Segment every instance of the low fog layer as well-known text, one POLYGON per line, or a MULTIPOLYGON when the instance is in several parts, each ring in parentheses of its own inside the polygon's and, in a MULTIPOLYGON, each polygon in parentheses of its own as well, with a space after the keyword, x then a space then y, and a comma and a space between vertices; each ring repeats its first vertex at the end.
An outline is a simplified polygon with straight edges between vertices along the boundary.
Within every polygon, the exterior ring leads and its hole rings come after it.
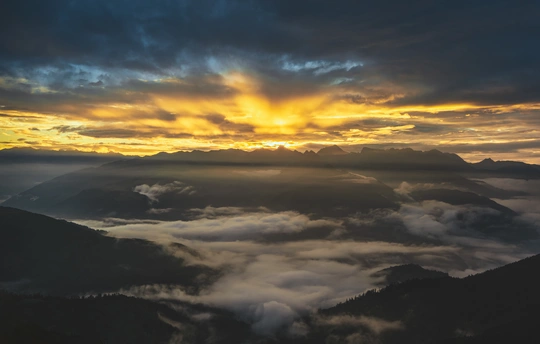
MULTIPOLYGON (((496 201, 509 209, 477 205, 454 205, 436 200, 416 201, 405 200, 397 209, 383 209, 341 217, 327 217, 293 211, 271 211, 266 208, 219 207, 193 208, 186 212, 189 219, 174 221, 110 218, 77 221, 92 227, 107 230, 109 235, 124 238, 143 238, 163 244, 169 252, 185 259, 189 264, 207 266, 221 271, 221 278, 195 296, 173 285, 147 285, 120 290, 124 294, 157 300, 175 300, 206 304, 231 310, 260 334, 270 334, 285 328, 291 333, 302 331, 300 318, 320 308, 329 307, 380 285, 384 277, 373 273, 391 266, 413 263, 427 268, 448 272, 451 276, 462 277, 513 262, 536 253, 538 246, 535 240, 511 240, 492 235, 497 232, 490 231, 503 211, 517 212, 509 224, 519 228, 538 229, 538 198, 532 194, 526 198, 518 198, 496 201), (196 251, 175 250, 168 246, 172 242, 182 243, 196 251), (490 229, 484 232, 478 230, 479 225, 490 229)), ((412 185, 401 183, 395 192, 406 198, 414 190, 434 187, 426 185, 412 185)), ((155 190, 174 187, 176 192, 184 192, 185 184, 165 184, 155 190)), ((399 328, 400 323, 385 323, 383 318, 378 327, 399 328)), ((349 322, 362 322, 371 326, 368 319, 348 319, 349 322)), ((152 187, 139 187, 136 192, 152 190, 152 187)), ((319 321, 333 323, 337 318, 327 318, 319 321)), ((158 194, 147 192, 150 200, 158 194)))

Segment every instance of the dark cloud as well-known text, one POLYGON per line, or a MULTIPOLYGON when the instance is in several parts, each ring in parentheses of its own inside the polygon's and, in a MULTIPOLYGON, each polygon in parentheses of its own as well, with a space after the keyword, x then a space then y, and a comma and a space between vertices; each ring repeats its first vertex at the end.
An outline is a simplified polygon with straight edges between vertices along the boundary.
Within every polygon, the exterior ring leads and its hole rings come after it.
POLYGON ((136 130, 109 128, 95 128, 90 129, 84 129, 77 132, 81 135, 96 138, 123 138, 144 137, 152 137, 156 136, 152 134, 148 135, 143 132, 136 130))
MULTIPOLYGON (((29 117, 27 116, 22 116, 6 114, 0 113, 0 117, 9 118, 20 118, 29 117)), ((39 118, 38 116, 34 116, 34 118, 39 118)))
POLYGON ((31 127, 58 127, 78 123, 58 130, 59 136, 40 138, 49 147, 76 143, 77 135, 107 139, 167 138, 185 140, 135 149, 136 142, 119 148, 146 154, 168 149, 205 148, 257 147, 281 141, 297 148, 331 144, 348 145, 350 150, 360 150, 359 141, 372 146, 426 148, 445 142, 441 150, 470 154, 478 151, 521 154, 521 158, 537 161, 538 105, 540 98, 540 48, 536 41, 540 31, 536 14, 540 12, 539 2, 487 1, 404 2, 393 0, 376 2, 345 0, 334 1, 264 0, 196 1, 186 0, 151 2, 141 0, 125 1, 21 1, 7 0, 0 5, 0 103, 2 126, 19 136, 28 134, 31 127), (16 122, 28 121, 25 131, 17 131, 16 122))
MULTIPOLYGON (((194 134, 178 132, 171 132, 165 129, 149 127, 129 129, 110 126, 95 127, 87 126, 75 126, 61 125, 50 128, 49 130, 54 130, 60 133, 75 133, 84 136, 96 138, 153 138, 157 137, 168 138, 191 138, 194 134)), ((253 127, 246 124, 236 124, 226 120, 218 124, 219 128, 225 131, 229 130, 238 132, 240 134, 199 135, 210 139, 221 140, 229 140, 242 139, 241 133, 249 133, 253 131, 253 127)), ((164 121, 172 121, 176 120, 176 116, 172 114, 160 114, 158 118, 164 121)), ((187 116, 187 118, 197 118, 192 116, 187 116)))
POLYGON ((240 124, 232 122, 226 119, 226 117, 220 114, 209 114, 204 117, 209 123, 216 124, 222 130, 226 132, 233 131, 240 134, 245 133, 252 133, 254 130, 254 126, 247 124, 240 124))
POLYGON ((210 122, 216 124, 221 124, 225 122, 226 121, 226 117, 220 114, 210 114, 206 116, 206 119, 210 122))
POLYGON ((174 114, 163 111, 161 111, 157 113, 157 114, 158 119, 165 121, 175 121, 176 119, 176 115, 174 114))
POLYGON ((75 126, 61 125, 60 126, 56 126, 49 129, 50 130, 54 130, 60 133, 76 132, 79 130, 81 130, 85 128, 83 127, 75 126))
MULTIPOLYGON (((437 104, 447 102, 469 102, 479 104, 509 104, 538 101, 540 49, 536 43, 540 30, 536 15, 540 10, 538 2, 490 1, 458 1, 432 2, 421 0, 404 3, 396 0, 376 2, 341 0, 336 2, 312 1, 307 7, 304 1, 199 1, 149 2, 138 0, 126 2, 56 0, 45 2, 35 1, 3 1, 0 19, 0 60, 2 64, 0 74, 16 76, 25 68, 32 67, 44 73, 51 66, 79 68, 77 79, 90 86, 102 86, 106 83, 98 76, 114 69, 168 75, 173 68, 180 74, 190 72, 201 76, 209 59, 223 60, 230 56, 270 77, 263 86, 269 95, 284 96, 288 90, 272 85, 271 76, 283 77, 287 72, 283 67, 294 70, 298 87, 315 78, 333 78, 339 84, 355 86, 359 93, 349 98, 354 102, 364 102, 363 92, 369 90, 369 85, 382 84, 408 88, 408 93, 391 101, 394 105, 415 104, 437 104), (362 61, 362 67, 347 65, 345 61, 362 61), (87 71, 77 65, 93 67, 87 71), (361 86, 351 80, 362 81, 361 86)), ((49 73, 47 79, 68 77, 49 73)), ((229 67, 236 62, 229 60, 229 67)))
POLYGON ((104 85, 104 83, 100 80, 96 82, 89 82, 88 85, 90 86, 99 87, 104 85))

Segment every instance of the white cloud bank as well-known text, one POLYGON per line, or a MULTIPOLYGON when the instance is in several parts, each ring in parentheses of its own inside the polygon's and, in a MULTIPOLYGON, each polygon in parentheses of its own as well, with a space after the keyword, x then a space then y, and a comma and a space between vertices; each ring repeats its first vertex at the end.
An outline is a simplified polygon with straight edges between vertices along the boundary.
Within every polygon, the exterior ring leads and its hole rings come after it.
POLYGON ((166 184, 161 185, 157 183, 151 186, 144 184, 135 186, 133 189, 134 192, 141 194, 149 198, 150 201, 154 202, 158 202, 161 195, 174 192, 180 194, 194 195, 196 191, 193 186, 186 185, 182 182, 178 181, 174 181, 174 182, 166 184))
MULTIPOLYGON (((266 209, 256 212, 234 207, 191 210, 198 216, 192 221, 169 221, 104 219, 101 223, 94 221, 91 226, 108 230, 111 236, 141 238, 164 243, 179 242, 197 251, 196 255, 184 250, 178 250, 165 246, 172 253, 186 259, 187 264, 208 266, 221 270, 223 275, 213 284, 196 295, 188 294, 177 286, 165 285, 140 286, 121 291, 126 294, 153 299, 178 300, 206 304, 231 310, 252 325, 255 331, 266 334, 281 330, 291 333, 303 333, 299 317, 322 307, 329 307, 374 287, 381 280, 371 277, 372 273, 386 267, 407 263, 416 263, 428 268, 440 269, 455 275, 465 275, 481 271, 523 258, 531 254, 515 245, 479 237, 457 236, 454 232, 476 216, 474 211, 468 215, 460 214, 465 208, 440 202, 429 201, 402 206, 398 211, 381 212, 376 215, 400 224, 395 230, 404 230, 419 237, 436 238, 439 243, 410 244, 380 241, 354 241, 331 237, 324 239, 271 242, 260 240, 261 236, 297 234, 323 227, 333 230, 347 231, 345 221, 338 219, 313 219, 306 215, 291 211, 272 213, 266 209)), ((352 319, 370 328, 376 333, 389 329, 398 330, 401 325, 373 319, 352 319)), ((360 223, 369 224, 368 219, 361 219, 360 223)))

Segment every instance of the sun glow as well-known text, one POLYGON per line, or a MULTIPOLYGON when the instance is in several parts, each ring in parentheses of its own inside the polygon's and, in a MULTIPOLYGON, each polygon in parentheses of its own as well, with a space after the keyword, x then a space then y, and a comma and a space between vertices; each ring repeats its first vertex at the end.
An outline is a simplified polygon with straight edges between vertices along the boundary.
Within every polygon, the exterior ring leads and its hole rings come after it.
MULTIPOLYGON (((12 109, 4 105, 0 119, 0 148, 23 146, 146 155, 164 151, 199 149, 205 150, 234 148, 250 150, 254 149, 284 147, 301 150, 332 144, 344 146, 389 143, 405 145, 421 141, 425 145, 457 145, 486 143, 484 137, 490 137, 493 144, 516 141, 515 132, 521 132, 520 140, 533 140, 537 134, 520 121, 509 121, 503 115, 517 111, 524 113, 540 110, 540 104, 501 106, 482 106, 464 103, 427 106, 391 106, 383 101, 361 102, 347 100, 342 95, 348 91, 340 84, 314 88, 308 92, 298 87, 288 92, 282 91, 275 81, 262 78, 256 74, 240 70, 229 70, 217 76, 203 78, 200 85, 196 80, 171 77, 142 83, 148 90, 134 90, 112 89, 107 97, 80 101, 52 102, 46 111, 12 109), (505 125, 492 125, 499 121, 505 125)), ((4 80, 2 86, 10 88, 12 84, 4 80)))

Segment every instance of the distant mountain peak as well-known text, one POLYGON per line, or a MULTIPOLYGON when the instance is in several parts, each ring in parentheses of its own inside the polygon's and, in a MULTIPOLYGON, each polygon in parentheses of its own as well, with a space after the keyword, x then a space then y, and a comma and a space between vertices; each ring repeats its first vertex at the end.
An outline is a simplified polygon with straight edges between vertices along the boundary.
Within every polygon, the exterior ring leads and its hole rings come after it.
POLYGON ((429 152, 427 153, 436 154, 444 154, 444 153, 437 149, 432 149, 426 152, 429 152))
POLYGON ((362 154, 369 153, 377 152, 381 151, 385 151, 381 149, 376 149, 367 147, 363 147, 361 151, 362 154))
POLYGON ((332 145, 332 146, 325 147, 319 150, 317 154, 320 155, 345 155, 349 154, 349 153, 343 150, 343 149, 336 145, 332 145))

